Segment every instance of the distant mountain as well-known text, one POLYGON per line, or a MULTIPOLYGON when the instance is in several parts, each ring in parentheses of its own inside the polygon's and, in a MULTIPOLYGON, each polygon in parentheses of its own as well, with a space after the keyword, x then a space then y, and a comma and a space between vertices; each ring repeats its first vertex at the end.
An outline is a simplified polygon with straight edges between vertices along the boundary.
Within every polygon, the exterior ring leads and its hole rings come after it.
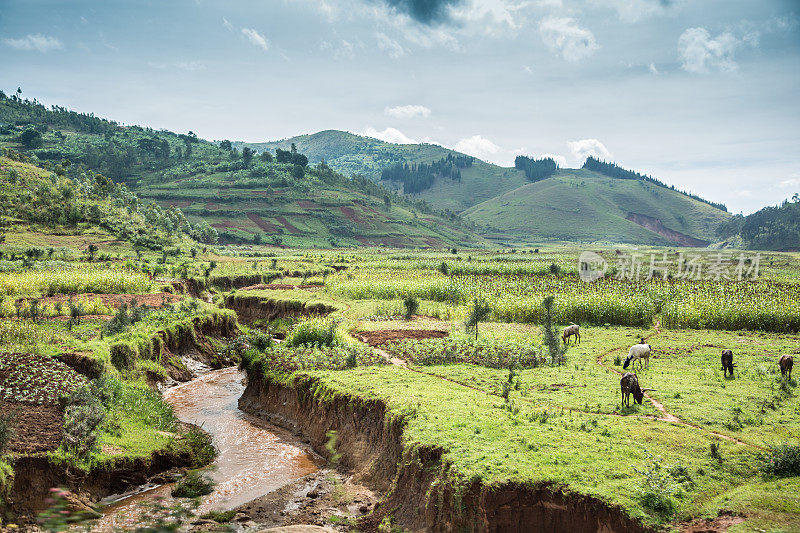
POLYGON ((20 152, 32 162, 50 168, 82 168, 90 182, 105 181, 104 176, 125 184, 147 203, 158 205, 163 209, 139 208, 148 219, 172 218, 173 232, 185 224, 184 214, 192 228, 206 228, 205 222, 217 231, 220 242, 319 247, 368 245, 402 247, 482 246, 488 243, 453 213, 438 213, 425 204, 397 195, 392 191, 364 178, 349 179, 326 165, 306 165, 304 158, 290 154, 289 160, 281 161, 205 141, 192 133, 180 134, 136 126, 125 126, 87 114, 80 114, 59 107, 47 108, 37 102, 8 97, 0 93, 0 145, 20 152))
MULTIPOLYGON (((434 208, 452 211, 477 224, 484 235, 498 242, 533 242, 544 240, 624 242, 646 244, 679 244, 691 246, 705 246, 717 240, 716 228, 731 218, 723 207, 671 188, 657 180, 613 165, 593 161, 605 173, 584 169, 558 169, 551 177, 532 183, 521 169, 501 167, 475 159, 469 167, 459 169, 459 179, 436 178, 427 189, 407 196, 430 203, 434 208)), ((240 149, 246 146, 258 151, 290 148, 293 144, 313 162, 323 161, 343 174, 360 174, 403 192, 401 183, 380 180, 386 170, 401 165, 429 164, 447 157, 465 155, 437 145, 423 144, 394 144, 341 131, 328 130, 268 143, 235 143, 240 149)))

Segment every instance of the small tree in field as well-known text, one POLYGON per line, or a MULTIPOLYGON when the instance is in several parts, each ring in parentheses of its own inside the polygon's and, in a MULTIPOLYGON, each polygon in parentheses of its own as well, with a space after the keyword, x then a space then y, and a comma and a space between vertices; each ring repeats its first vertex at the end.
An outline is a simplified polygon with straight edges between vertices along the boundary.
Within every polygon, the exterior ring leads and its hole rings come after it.
POLYGON ((404 299, 405 315, 405 320, 411 320, 412 316, 418 312, 419 306, 419 300, 413 296, 409 296, 404 299))
POLYGON ((87 248, 87 252, 89 260, 89 261, 93 261, 96 253, 98 249, 97 245, 93 244, 90 244, 87 248))
POLYGON ((554 296, 546 296, 543 302, 545 313, 542 327, 543 327, 544 344, 547 346, 552 365, 561 365, 565 364, 566 360, 565 356, 566 352, 566 348, 561 345, 557 331, 553 322, 553 310, 554 296))
POLYGON ((478 323, 486 320, 492 311, 491 307, 485 302, 479 299, 475 299, 469 316, 465 322, 465 326, 467 333, 468 333, 474 330, 475 334, 476 341, 478 337, 478 323))

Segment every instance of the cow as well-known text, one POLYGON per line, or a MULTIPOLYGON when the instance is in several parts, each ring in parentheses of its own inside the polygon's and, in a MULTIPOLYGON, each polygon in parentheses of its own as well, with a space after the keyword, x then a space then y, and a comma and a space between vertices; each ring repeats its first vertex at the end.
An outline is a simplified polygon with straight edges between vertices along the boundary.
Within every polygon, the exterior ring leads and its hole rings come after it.
POLYGON ((564 329, 562 333, 562 341, 566 344, 568 343, 568 339, 572 336, 576 337, 576 342, 580 342, 581 337, 580 336, 580 332, 579 325, 572 323, 564 329))
POLYGON ((793 365, 793 355, 782 355, 779 360, 779 366, 783 377, 787 377, 791 380, 791 373, 793 365))
POLYGON ((642 404, 645 391, 654 391, 657 389, 649 389, 651 388, 642 389, 639 384, 637 375, 629 372, 623 375, 620 381, 622 400, 622 405, 630 407, 630 395, 633 395, 635 403, 642 404))
POLYGON ((727 377, 728 371, 730 374, 732 378, 734 374, 734 367, 737 365, 733 363, 733 354, 730 349, 726 349, 722 351, 721 357, 721 361, 724 377, 727 377))

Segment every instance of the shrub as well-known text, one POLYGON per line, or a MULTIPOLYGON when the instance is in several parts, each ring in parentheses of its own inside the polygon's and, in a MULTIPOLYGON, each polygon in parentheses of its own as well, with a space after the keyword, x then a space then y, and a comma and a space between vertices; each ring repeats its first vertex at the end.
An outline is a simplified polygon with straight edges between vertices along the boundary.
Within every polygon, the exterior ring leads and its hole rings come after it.
POLYGON ((670 468, 663 465, 660 456, 655 456, 648 451, 644 449, 646 461, 641 469, 634 467, 634 471, 643 477, 638 488, 640 501, 643 507, 657 514, 667 517, 675 513, 676 505, 673 496, 680 487, 674 478, 670 468))
POLYGON ((200 518, 205 519, 212 520, 218 523, 228 523, 233 519, 237 512, 236 510, 220 511, 213 511, 213 510, 201 515, 200 518))
POLYGON ((404 304, 405 312, 404 316, 406 320, 410 320, 414 314, 416 314, 419 308, 419 301, 416 297, 412 296, 407 296, 404 300, 404 304))
POLYGON ((544 343, 548 350, 550 357, 550 361, 552 365, 563 365, 566 361, 566 348, 561 343, 553 321, 553 305, 555 298, 552 296, 546 296, 543 301, 543 306, 545 310, 543 323, 544 343))
POLYGON ((71 394, 67 399, 67 404, 64 415, 64 432, 62 444, 65 450, 74 455, 79 459, 85 458, 95 449, 97 440, 96 431, 105 419, 106 413, 98 399, 92 395, 89 387, 82 387, 71 394))
POLYGON ((476 341, 478 337, 478 326, 479 322, 486 320, 489 316, 492 310, 491 306, 485 302, 479 299, 475 299, 474 301, 469 315, 465 322, 465 328, 468 333, 474 330, 475 334, 476 341))
POLYGON ((170 494, 174 497, 179 497, 194 498, 209 494, 214 490, 214 483, 211 479, 197 471, 189 471, 173 488, 170 494))
POLYGON ((783 444, 776 446, 771 446, 769 452, 762 454, 760 468, 765 474, 779 477, 800 476, 800 446, 787 444, 783 444))
POLYGON ((133 369, 137 354, 136 348, 126 342, 122 341, 111 345, 109 348, 110 352, 110 361, 120 372, 129 371, 133 369))

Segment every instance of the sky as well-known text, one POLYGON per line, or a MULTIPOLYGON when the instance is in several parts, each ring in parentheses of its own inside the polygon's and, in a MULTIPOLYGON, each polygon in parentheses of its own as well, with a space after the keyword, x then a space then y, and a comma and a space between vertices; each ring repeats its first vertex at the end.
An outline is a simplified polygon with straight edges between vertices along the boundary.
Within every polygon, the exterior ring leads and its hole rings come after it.
POLYGON ((208 139, 267 141, 328 129, 345 130, 394 142, 431 142, 452 148, 509 167, 517 154, 554 157, 562 167, 579 167, 589 154, 612 161, 728 205, 730 211, 748 213, 800 193, 800 0, 169 0, 0 0, 0 88, 9 94, 21 86, 24 96, 127 123, 194 133, 208 139))

